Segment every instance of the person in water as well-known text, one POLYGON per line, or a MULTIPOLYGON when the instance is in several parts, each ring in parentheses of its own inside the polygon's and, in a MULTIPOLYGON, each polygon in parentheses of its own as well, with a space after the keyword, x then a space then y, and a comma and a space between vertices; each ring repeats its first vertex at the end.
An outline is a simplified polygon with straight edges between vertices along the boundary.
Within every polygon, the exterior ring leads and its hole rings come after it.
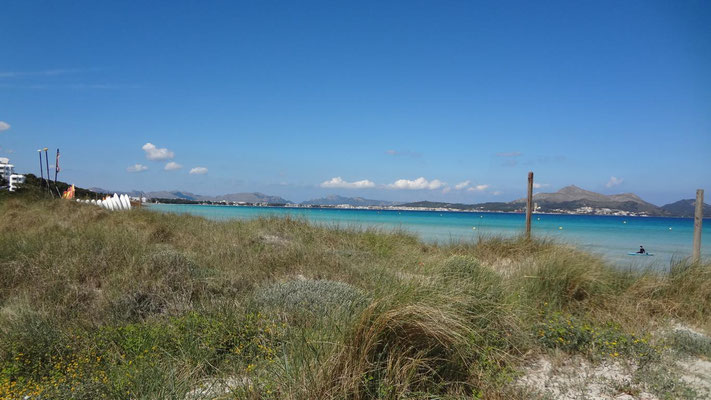
POLYGON ((637 253, 640 254, 645 254, 646 252, 646 250, 642 247, 644 246, 640 246, 639 252, 638 250, 637 253))

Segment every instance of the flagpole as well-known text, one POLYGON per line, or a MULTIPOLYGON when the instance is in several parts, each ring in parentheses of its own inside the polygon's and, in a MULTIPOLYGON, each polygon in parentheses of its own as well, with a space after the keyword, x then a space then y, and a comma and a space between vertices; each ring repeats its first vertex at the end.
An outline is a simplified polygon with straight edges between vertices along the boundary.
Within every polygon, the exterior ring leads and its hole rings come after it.
POLYGON ((39 159, 40 165, 41 181, 42 179, 41 186, 44 185, 43 167, 42 163, 42 159, 41 154, 42 150, 40 149, 38 149, 39 159))
POLYGON ((55 177, 54 182, 55 180, 55 187, 57 184, 57 175, 59 171, 59 165, 58 165, 60 154, 58 147, 57 149, 55 165, 55 177))
POLYGON ((57 176, 60 168, 59 167, 59 161, 60 153, 58 147, 57 150, 55 164, 55 176, 54 180, 55 188, 59 197, 61 198, 61 194, 59 188, 58 190, 57 181, 57 176))
POLYGON ((48 148, 44 147, 46 148, 43 149, 45 153, 46 166, 47 172, 47 188, 51 196, 52 195, 53 195, 50 187, 49 184, 51 178, 50 178, 48 162, 48 148))

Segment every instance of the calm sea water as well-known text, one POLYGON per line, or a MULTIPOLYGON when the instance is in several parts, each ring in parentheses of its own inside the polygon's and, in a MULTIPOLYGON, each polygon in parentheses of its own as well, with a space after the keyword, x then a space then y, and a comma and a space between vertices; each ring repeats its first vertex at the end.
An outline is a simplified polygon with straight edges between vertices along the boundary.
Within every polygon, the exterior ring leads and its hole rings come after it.
MULTIPOLYGON (((364 228, 374 227, 386 230, 401 229, 414 233, 426 241, 444 243, 455 241, 470 241, 489 236, 514 236, 523 232, 525 225, 525 216, 521 214, 453 212, 328 209, 304 209, 265 207, 154 204, 149 206, 152 210, 173 213, 186 213, 217 220, 248 219, 264 216, 290 216, 304 219, 314 223, 334 226, 364 228)), ((630 217, 534 214, 532 220, 532 234, 570 244, 601 255, 621 266, 639 267, 668 268, 672 260, 690 256, 693 238, 693 219, 681 218, 630 217), (642 244, 654 257, 627 256, 627 252, 636 251, 642 244)), ((711 259, 711 219, 705 219, 702 237, 702 254, 711 259)))

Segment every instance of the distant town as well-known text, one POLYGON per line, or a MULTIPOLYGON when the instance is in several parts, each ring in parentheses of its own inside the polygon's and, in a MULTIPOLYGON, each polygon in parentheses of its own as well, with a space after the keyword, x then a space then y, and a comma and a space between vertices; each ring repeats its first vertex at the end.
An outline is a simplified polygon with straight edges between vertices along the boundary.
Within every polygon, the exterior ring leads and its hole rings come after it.
MULTIPOLYGON (((492 209, 480 208, 463 209, 446 207, 431 207, 399 205, 389 206, 361 206, 348 204, 328 205, 299 204, 293 203, 280 204, 260 203, 232 202, 222 201, 220 202, 200 202, 195 204, 209 205, 268 207, 307 208, 322 208, 384 211, 388 210, 397 211, 425 211, 448 212, 473 212, 525 213, 525 208, 522 208, 509 211, 504 211, 492 209)), ((542 211, 540 206, 534 203, 534 213, 558 214, 606 215, 623 216, 651 216, 646 212, 637 213, 628 211, 605 208, 582 207, 570 210, 564 209, 553 209, 542 211)), ((155 199, 154 203, 164 203, 155 199)))

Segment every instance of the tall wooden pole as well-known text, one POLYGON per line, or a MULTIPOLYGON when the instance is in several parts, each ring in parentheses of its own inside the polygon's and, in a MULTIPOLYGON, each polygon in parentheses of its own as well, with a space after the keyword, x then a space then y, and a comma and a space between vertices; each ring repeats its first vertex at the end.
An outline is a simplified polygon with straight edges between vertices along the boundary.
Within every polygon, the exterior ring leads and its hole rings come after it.
POLYGON ((60 153, 58 147, 57 150, 55 161, 55 165, 54 172, 55 172, 54 181, 55 189, 59 198, 61 198, 62 197, 57 185, 57 176, 60 169, 59 167, 59 163, 60 153))
POLYGON ((696 193, 695 213, 694 222, 693 250, 692 257, 692 262, 700 262, 701 238, 702 231, 703 213, 703 189, 698 189, 696 193))
POLYGON ((58 148, 57 148, 55 164, 55 175, 54 179, 55 187, 57 184, 57 176, 60 169, 59 166, 58 162, 59 164, 60 153, 58 148))
POLYGON ((50 194, 53 195, 53 194, 50 187, 51 178, 50 177, 48 161, 48 148, 44 147, 46 165, 47 173, 47 188, 50 194))
POLYGON ((530 240, 531 232, 531 220, 533 204, 533 172, 528 172, 528 190, 526 210, 526 238, 530 240))
POLYGON ((42 150, 40 149, 38 149, 40 167, 41 179, 41 183, 40 181, 41 186, 44 186, 44 177, 42 159, 41 154, 42 156, 42 150))

